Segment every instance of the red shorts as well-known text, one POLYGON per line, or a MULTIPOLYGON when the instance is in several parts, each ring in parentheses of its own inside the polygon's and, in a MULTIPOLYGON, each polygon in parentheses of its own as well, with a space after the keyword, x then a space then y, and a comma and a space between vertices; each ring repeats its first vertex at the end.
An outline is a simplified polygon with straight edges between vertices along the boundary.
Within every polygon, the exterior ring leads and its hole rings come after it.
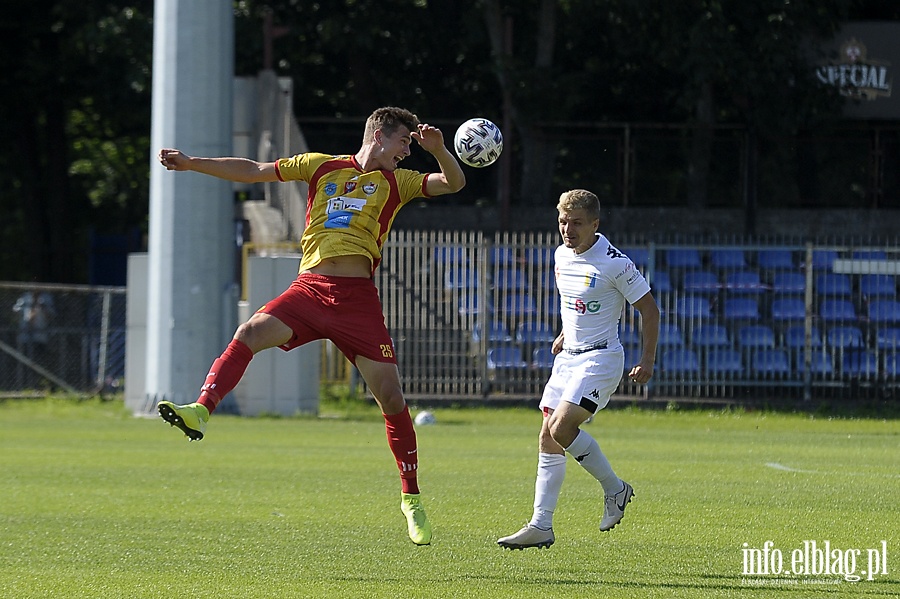
POLYGON ((289 342, 279 347, 287 351, 314 340, 323 339, 331 340, 349 360, 355 364, 357 355, 379 362, 397 363, 392 340, 387 330, 377 289, 372 280, 367 278, 328 276, 303 272, 282 294, 262 307, 257 311, 274 316, 292 329, 293 335, 289 342))

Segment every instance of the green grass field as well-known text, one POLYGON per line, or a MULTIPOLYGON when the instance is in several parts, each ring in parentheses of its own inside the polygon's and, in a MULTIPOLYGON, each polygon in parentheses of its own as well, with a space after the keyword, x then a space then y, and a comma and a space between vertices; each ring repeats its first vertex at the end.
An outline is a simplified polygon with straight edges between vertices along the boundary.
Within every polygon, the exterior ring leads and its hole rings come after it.
POLYGON ((399 481, 379 414, 371 409, 334 409, 320 418, 252 419, 215 415, 203 442, 191 443, 160 420, 132 418, 118 402, 75 402, 56 399, 0 402, 0 598, 331 597, 370 598, 534 597, 881 597, 900 596, 900 424, 895 420, 825 419, 799 415, 697 411, 607 410, 585 427, 597 438, 620 475, 634 485, 636 496, 620 526, 606 534, 597 529, 602 507, 599 486, 571 458, 555 523, 557 543, 548 550, 504 551, 495 545, 496 538, 515 531, 530 517, 540 415, 536 409, 438 409, 436 425, 419 428, 420 482, 436 538, 430 547, 416 547, 408 540, 399 506, 399 481), (768 540, 790 569, 792 552, 808 541, 828 542, 845 572, 859 549, 855 574, 867 569, 867 549, 888 548, 875 579, 847 583, 841 575, 744 575, 742 548, 762 548, 768 540))

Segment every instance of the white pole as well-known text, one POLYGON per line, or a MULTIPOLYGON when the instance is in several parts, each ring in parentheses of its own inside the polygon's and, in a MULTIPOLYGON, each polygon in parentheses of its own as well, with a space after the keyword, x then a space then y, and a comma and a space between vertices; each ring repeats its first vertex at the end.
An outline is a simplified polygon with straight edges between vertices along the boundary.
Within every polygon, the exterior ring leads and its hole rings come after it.
POLYGON ((231 183, 196 174, 166 171, 155 158, 161 147, 177 148, 192 155, 220 156, 232 154, 233 21, 232 0, 155 0, 154 32, 148 280, 147 351, 145 392, 150 405, 163 398, 183 404, 194 400, 211 362, 224 350, 220 333, 225 310, 221 297, 233 279, 233 193, 231 183))

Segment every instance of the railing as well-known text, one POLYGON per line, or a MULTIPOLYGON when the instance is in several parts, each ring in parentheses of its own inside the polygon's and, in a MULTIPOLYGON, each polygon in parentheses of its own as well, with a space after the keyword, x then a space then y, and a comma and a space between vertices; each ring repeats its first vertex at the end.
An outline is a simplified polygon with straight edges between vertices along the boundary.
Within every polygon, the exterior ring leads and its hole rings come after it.
MULTIPOLYGON (((653 243, 611 239, 647 276, 663 313, 655 376, 649 386, 637 386, 623 379, 616 397, 632 400, 651 399, 735 401, 758 403, 783 398, 893 396, 900 385, 900 304, 896 279, 900 271, 900 242, 807 244, 799 241, 704 243, 653 243)), ((399 230, 389 238, 376 276, 387 325, 394 338, 404 391, 411 400, 461 402, 538 401, 553 361, 548 347, 560 329, 558 297, 553 276, 552 254, 558 243, 557 233, 424 232, 399 230)), ((0 284, 0 394, 57 388, 80 392, 119 388, 124 372, 125 328, 125 289, 50 285, 0 284)), ((628 370, 640 356, 640 322, 635 311, 628 306, 621 317, 620 332, 628 370)), ((322 382, 351 381, 355 372, 336 348, 326 344, 323 354, 322 382)), ((263 253, 266 247, 248 246, 248 251, 263 253)))
MULTIPOLYGON (((634 244, 625 240, 616 245, 633 258, 650 281, 663 313, 655 379, 647 388, 622 381, 619 396, 762 401, 781 397, 844 396, 894 393, 900 380, 900 304, 897 300, 897 268, 900 263, 900 247, 893 245, 815 245, 799 243, 753 244, 634 244)), ((552 253, 558 243, 556 233, 496 234, 400 231, 389 240, 377 279, 381 291, 387 323, 395 338, 405 392, 414 399, 537 399, 550 372, 549 343, 559 330, 559 306, 553 278, 552 253)), ((620 329, 629 370, 640 354, 640 322, 630 306, 623 314, 620 329)))
POLYGON ((34 284, 0 283, 0 394, 13 395, 59 389, 75 394, 113 391, 121 388, 125 369, 125 288, 34 284))

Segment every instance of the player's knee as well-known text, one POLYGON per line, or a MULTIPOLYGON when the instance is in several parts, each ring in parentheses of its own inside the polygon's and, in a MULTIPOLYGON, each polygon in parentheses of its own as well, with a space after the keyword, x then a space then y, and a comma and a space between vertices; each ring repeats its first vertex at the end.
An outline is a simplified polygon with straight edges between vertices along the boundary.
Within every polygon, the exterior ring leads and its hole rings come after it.
POLYGON ((249 321, 241 324, 237 328, 233 338, 240 341, 246 345, 251 346, 254 338, 254 328, 251 322, 249 321))
POLYGON ((377 402, 383 413, 388 415, 400 413, 405 408, 405 400, 399 389, 393 393, 388 393, 382 396, 375 396, 377 402))
POLYGON ((563 419, 553 419, 549 422, 548 431, 554 442, 564 448, 571 444, 577 434, 578 427, 570 425, 570 423, 563 419))

